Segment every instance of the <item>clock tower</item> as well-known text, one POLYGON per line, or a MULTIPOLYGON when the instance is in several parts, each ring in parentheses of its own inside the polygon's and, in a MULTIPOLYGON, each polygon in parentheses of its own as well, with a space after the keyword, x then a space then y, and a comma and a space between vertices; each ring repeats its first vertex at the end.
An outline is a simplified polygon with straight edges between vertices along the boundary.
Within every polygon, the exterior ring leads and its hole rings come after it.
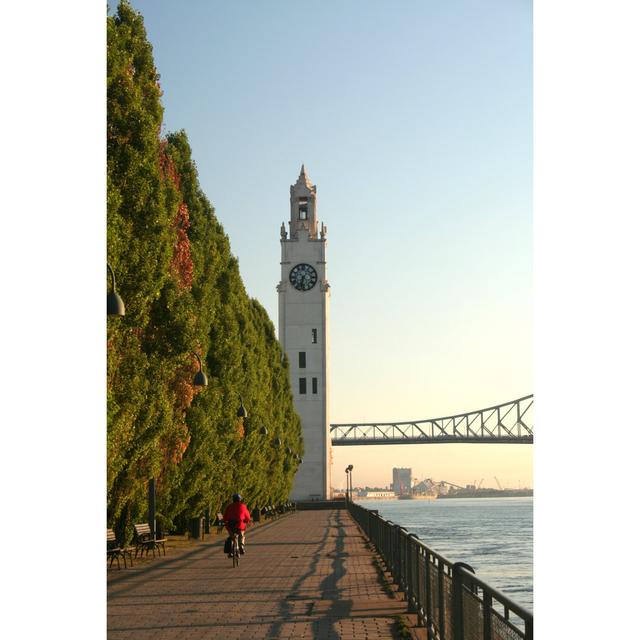
POLYGON ((291 384, 295 407, 302 420, 304 443, 304 460, 295 477, 291 496, 293 500, 331 499, 331 461, 328 410, 329 329, 328 312, 330 294, 326 271, 326 228, 323 223, 318 230, 316 203, 316 185, 311 185, 303 164, 297 182, 290 187, 290 216, 288 233, 283 222, 281 229, 281 280, 277 287, 279 299, 279 340, 289 360, 291 384))

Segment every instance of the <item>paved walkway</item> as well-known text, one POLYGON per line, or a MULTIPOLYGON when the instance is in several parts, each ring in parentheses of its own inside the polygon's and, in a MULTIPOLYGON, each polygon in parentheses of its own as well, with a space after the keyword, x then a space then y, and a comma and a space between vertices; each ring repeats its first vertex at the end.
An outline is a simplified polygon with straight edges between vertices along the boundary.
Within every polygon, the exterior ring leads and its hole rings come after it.
POLYGON ((385 593, 364 538, 347 512, 342 510, 298 512, 249 531, 247 538, 247 552, 236 569, 222 551, 220 538, 198 544, 187 550, 173 551, 172 555, 125 570, 108 572, 108 640, 235 639, 315 638, 319 640, 393 638, 391 629, 395 616, 406 612, 406 603, 385 593))

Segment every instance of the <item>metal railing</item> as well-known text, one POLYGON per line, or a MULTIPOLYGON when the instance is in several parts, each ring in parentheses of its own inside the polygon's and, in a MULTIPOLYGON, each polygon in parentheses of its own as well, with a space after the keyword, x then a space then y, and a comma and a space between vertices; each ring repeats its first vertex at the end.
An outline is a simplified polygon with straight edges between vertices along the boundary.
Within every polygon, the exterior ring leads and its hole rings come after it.
POLYGON ((459 562, 453 563, 428 547, 413 534, 400 526, 382 518, 377 511, 366 509, 349 501, 348 510, 380 554, 387 568, 408 602, 409 611, 418 615, 418 624, 427 627, 429 640, 533 640, 533 614, 513 601, 504 594, 478 578, 470 566, 459 562))

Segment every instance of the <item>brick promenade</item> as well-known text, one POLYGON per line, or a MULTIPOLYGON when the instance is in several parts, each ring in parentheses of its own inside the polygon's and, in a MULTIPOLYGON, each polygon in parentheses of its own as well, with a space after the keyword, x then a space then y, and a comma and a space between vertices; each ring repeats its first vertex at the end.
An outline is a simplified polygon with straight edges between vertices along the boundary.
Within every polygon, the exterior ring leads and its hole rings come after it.
POLYGON ((108 571, 108 640, 235 639, 315 638, 319 640, 393 638, 391 629, 395 616, 406 612, 406 603, 385 593, 364 538, 347 512, 343 510, 298 512, 249 531, 247 537, 247 552, 236 569, 222 551, 221 536, 186 549, 172 551, 168 556, 126 569, 108 571))

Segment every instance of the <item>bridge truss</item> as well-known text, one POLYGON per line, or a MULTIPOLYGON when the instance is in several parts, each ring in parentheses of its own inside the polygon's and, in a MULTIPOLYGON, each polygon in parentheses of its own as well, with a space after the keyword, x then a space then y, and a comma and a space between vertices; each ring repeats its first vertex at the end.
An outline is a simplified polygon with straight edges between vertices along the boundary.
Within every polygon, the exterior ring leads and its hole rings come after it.
POLYGON ((533 444, 533 394, 527 396, 499 405, 463 414, 439 418, 405 422, 348 424, 330 424, 332 446, 408 444, 464 443, 488 443, 533 444))

